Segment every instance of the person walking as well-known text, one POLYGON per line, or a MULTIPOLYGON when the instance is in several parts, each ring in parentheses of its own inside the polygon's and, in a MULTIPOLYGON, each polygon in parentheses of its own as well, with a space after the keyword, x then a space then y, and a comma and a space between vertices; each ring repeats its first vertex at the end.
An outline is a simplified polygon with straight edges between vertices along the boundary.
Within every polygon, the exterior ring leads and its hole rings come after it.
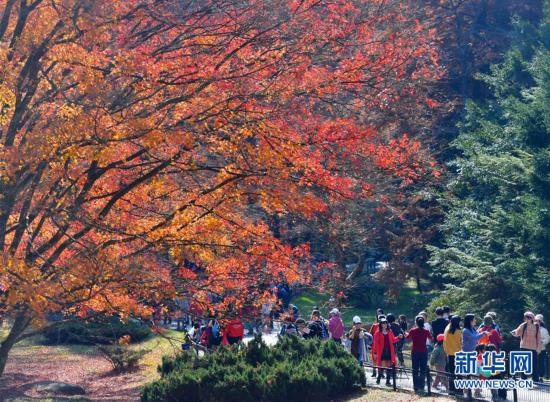
POLYGON ((396 356, 400 366, 403 367, 404 365, 403 347, 405 340, 404 336, 404 332, 399 324, 395 322, 396 320, 394 314, 388 314, 386 318, 389 324, 390 329, 395 337, 399 338, 399 341, 395 345, 395 350, 396 356))
POLYGON ((443 346, 444 338, 444 334, 439 334, 436 339, 436 343, 434 349, 430 355, 430 364, 432 368, 436 371, 436 375, 434 380, 432 386, 437 389, 441 384, 448 390, 447 378, 445 374, 445 369, 447 365, 447 356, 444 350, 443 346))
MULTIPOLYGON (((422 311, 417 315, 424 319, 424 329, 428 330, 431 334, 433 333, 432 327, 429 322, 428 320, 428 316, 427 312, 423 311, 422 311)), ((433 337, 434 336, 432 335, 432 338, 427 339, 426 342, 428 352, 428 356, 430 354, 433 349, 432 341, 433 337)))
POLYGON ((539 325, 540 335, 539 347, 538 358, 538 367, 539 377, 541 382, 544 377, 547 367, 547 354, 546 347, 550 341, 550 336, 549 332, 546 327, 544 322, 544 318, 542 314, 537 314, 535 317, 535 323, 539 325))
POLYGON ((499 352, 501 347, 503 343, 503 339, 499 332, 495 327, 495 325, 492 316, 487 314, 483 320, 483 325, 478 328, 478 333, 489 333, 488 337, 484 337, 479 341, 486 344, 491 344, 495 346, 496 351, 499 352))
POLYGON ((366 331, 362 328, 362 324, 360 316, 353 316, 353 326, 348 334, 348 338, 351 342, 350 350, 352 355, 358 360, 361 365, 367 363, 367 352, 368 336, 372 341, 372 336, 366 331))
POLYGON ((230 345, 242 342, 244 335, 244 326, 240 318, 235 317, 228 323, 225 329, 224 334, 226 338, 228 344, 230 345))
POLYGON ((324 339, 328 338, 328 331, 324 322, 320 314, 319 310, 313 310, 311 316, 311 320, 308 324, 309 333, 304 334, 304 338, 315 338, 324 339))
POLYGON ((412 339, 411 353, 413 382, 414 391, 420 393, 424 391, 424 387, 427 369, 428 357, 428 352, 427 343, 432 337, 431 332, 425 328, 425 322, 423 316, 417 316, 415 320, 416 327, 410 330, 406 335, 406 337, 412 339))
POLYGON ((406 315, 402 314, 400 314, 398 323, 401 328, 403 332, 406 332, 408 328, 408 324, 406 315))
POLYGON ((452 316, 449 324, 445 330, 444 335, 443 347, 446 354, 448 363, 447 366, 447 371, 450 373, 449 378, 449 393, 455 395, 460 393, 455 386, 454 382, 455 376, 455 354, 462 350, 462 331, 460 327, 461 317, 457 315, 452 316))
MULTIPOLYGON (((387 318, 383 314, 383 310, 379 308, 376 312, 377 313, 376 320, 371 326, 369 330, 369 331, 374 341, 374 337, 377 331, 378 331, 380 320, 387 318)), ((373 362, 377 362, 376 352, 374 347, 372 347, 371 352, 371 358, 373 362)), ((372 377, 376 377, 376 369, 373 363, 373 370, 372 377)))
POLYGON ((520 337, 520 350, 525 351, 530 351, 532 354, 532 377, 533 381, 537 382, 539 381, 538 360, 538 351, 540 347, 540 328, 539 324, 535 323, 535 316, 532 312, 528 311, 524 313, 524 322, 521 324, 514 330, 510 332, 514 337, 520 337))
POLYGON ((340 316, 340 312, 337 308, 333 308, 329 314, 329 322, 328 326, 329 338, 334 341, 341 345, 342 339, 344 332, 344 324, 340 316))
POLYGON ((490 336, 488 331, 478 333, 475 326, 476 324, 476 319, 474 314, 466 314, 464 320, 464 327, 462 333, 462 350, 465 352, 474 352, 479 341, 479 340, 485 336, 490 336))
POLYGON ((379 384, 385 369, 386 373, 386 385, 390 386, 390 368, 395 370, 395 363, 396 361, 394 344, 398 342, 403 336, 395 337, 393 333, 389 328, 389 324, 386 318, 382 318, 379 323, 378 331, 375 333, 373 341, 373 350, 375 350, 376 356, 376 364, 378 368, 378 374, 376 383, 379 384))
POLYGON ((444 312, 443 307, 438 307, 435 309, 435 313, 437 318, 432 321, 431 323, 432 331, 432 335, 434 339, 438 339, 436 338, 441 334, 443 334, 449 322, 448 320, 443 317, 444 316, 444 312))
POLYGON ((496 312, 490 311, 488 313, 487 311, 486 317, 487 315, 490 316, 493 320, 494 327, 502 336, 501 330, 498 324, 497 323, 497 316, 496 312))

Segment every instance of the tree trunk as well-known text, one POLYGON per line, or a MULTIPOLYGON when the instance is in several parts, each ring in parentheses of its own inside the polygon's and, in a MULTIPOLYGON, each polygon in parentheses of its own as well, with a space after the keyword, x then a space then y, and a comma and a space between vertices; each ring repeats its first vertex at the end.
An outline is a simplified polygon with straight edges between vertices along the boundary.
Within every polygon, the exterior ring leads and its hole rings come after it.
POLYGON ((346 280, 348 283, 352 283, 354 279, 360 275, 363 271, 366 258, 367 254, 364 252, 358 259, 357 265, 356 266, 351 273, 347 276, 346 280))
POLYGON ((31 320, 29 317, 22 313, 19 313, 15 318, 15 320, 7 338, 1 343, 0 348, 0 377, 2 376, 6 365, 9 353, 14 345, 15 345, 20 338, 24 331, 28 326, 31 320))
POLYGON ((423 293, 423 290, 421 284, 421 280, 420 273, 418 269, 416 269, 415 274, 416 283, 418 292, 421 293, 423 293))

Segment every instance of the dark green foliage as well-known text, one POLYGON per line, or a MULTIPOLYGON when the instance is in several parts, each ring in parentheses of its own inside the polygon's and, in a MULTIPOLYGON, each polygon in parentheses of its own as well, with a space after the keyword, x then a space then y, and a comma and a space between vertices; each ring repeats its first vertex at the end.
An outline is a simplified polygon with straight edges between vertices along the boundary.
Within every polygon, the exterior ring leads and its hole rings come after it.
POLYGON ((520 22, 516 23, 517 34, 515 42, 502 63, 493 67, 490 74, 480 77, 493 88, 494 98, 484 104, 469 104, 461 133, 454 144, 461 156, 450 165, 458 174, 449 187, 449 195, 443 201, 448 211, 443 229, 446 234, 445 247, 431 249, 432 254, 431 263, 438 274, 442 275, 448 285, 444 293, 432 305, 453 305, 459 313, 470 311, 481 314, 491 309, 499 314, 499 320, 506 330, 517 325, 525 308, 549 315, 550 279, 550 2, 545 1, 546 12, 539 28, 520 22))
POLYGON ((317 340, 305 341, 294 336, 281 337, 278 344, 269 348, 259 337, 243 347, 224 347, 199 359, 191 353, 182 353, 173 359, 164 358, 159 370, 162 379, 149 384, 143 388, 141 398, 143 402, 184 400, 229 402, 236 401, 311 401, 328 400, 332 397, 346 395, 365 383, 364 371, 353 357, 342 347, 333 342, 321 342, 317 340))
POLYGON ((137 367, 140 359, 146 354, 150 352, 150 350, 134 350, 125 345, 115 344, 113 345, 102 345, 97 348, 99 350, 105 359, 107 359, 111 364, 115 372, 120 372, 129 371, 137 367))
POLYGON ((380 281, 375 280, 372 275, 366 274, 362 274, 354 280, 353 284, 346 293, 350 300, 351 300, 359 306, 366 307, 378 307, 383 303, 386 286, 380 281))
POLYGON ((81 321, 67 322, 51 328, 47 330, 43 333, 45 344, 110 344, 125 335, 129 335, 132 342, 139 342, 145 339, 151 335, 151 330, 148 326, 136 321, 123 322, 118 317, 103 317, 88 321, 81 321))

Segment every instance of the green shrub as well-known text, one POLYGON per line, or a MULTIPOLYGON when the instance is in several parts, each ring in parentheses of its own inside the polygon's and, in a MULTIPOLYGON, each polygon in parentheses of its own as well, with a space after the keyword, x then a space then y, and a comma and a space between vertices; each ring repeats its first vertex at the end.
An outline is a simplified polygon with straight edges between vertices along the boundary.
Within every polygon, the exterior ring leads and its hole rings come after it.
POLYGON ((137 367, 140 359, 146 354, 150 352, 150 350, 135 350, 131 349, 126 345, 115 344, 113 345, 104 345, 97 347, 105 359, 107 359, 111 364, 115 372, 120 372, 129 371, 137 367))
POLYGON ((44 339, 44 343, 49 344, 109 344, 126 335, 130 336, 132 342, 139 342, 145 339, 151 335, 151 330, 148 326, 136 321, 123 322, 118 317, 101 317, 86 321, 66 322, 48 329, 43 333, 44 339))
POLYGON ((159 367, 160 379, 145 386, 142 391, 141 398, 143 402, 182 400, 229 402, 246 401, 254 402, 273 401, 317 401, 344 396, 354 391, 357 387, 365 385, 364 371, 353 357, 342 347, 333 342, 322 342, 318 340, 309 340, 305 341, 294 336, 281 337, 276 346, 269 347, 258 337, 244 346, 223 347, 198 359, 193 353, 184 352, 173 358, 165 357, 159 367))
POLYGON ((362 274, 354 280, 353 284, 346 293, 346 295, 349 299, 349 301, 352 305, 364 307, 378 307, 384 303, 386 287, 380 282, 375 279, 372 275, 366 274, 362 274))

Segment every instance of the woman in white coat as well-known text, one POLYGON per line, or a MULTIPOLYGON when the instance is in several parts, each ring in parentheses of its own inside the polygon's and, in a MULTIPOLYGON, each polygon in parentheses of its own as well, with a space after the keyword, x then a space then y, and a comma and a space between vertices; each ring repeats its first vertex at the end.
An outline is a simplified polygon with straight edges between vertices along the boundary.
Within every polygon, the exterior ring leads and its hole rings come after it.
POLYGON ((538 359, 538 365, 540 376, 542 379, 546 373, 547 353, 546 348, 550 341, 550 336, 549 332, 544 323, 544 318, 542 314, 537 314, 535 317, 535 323, 539 324, 539 347, 537 351, 538 359))

